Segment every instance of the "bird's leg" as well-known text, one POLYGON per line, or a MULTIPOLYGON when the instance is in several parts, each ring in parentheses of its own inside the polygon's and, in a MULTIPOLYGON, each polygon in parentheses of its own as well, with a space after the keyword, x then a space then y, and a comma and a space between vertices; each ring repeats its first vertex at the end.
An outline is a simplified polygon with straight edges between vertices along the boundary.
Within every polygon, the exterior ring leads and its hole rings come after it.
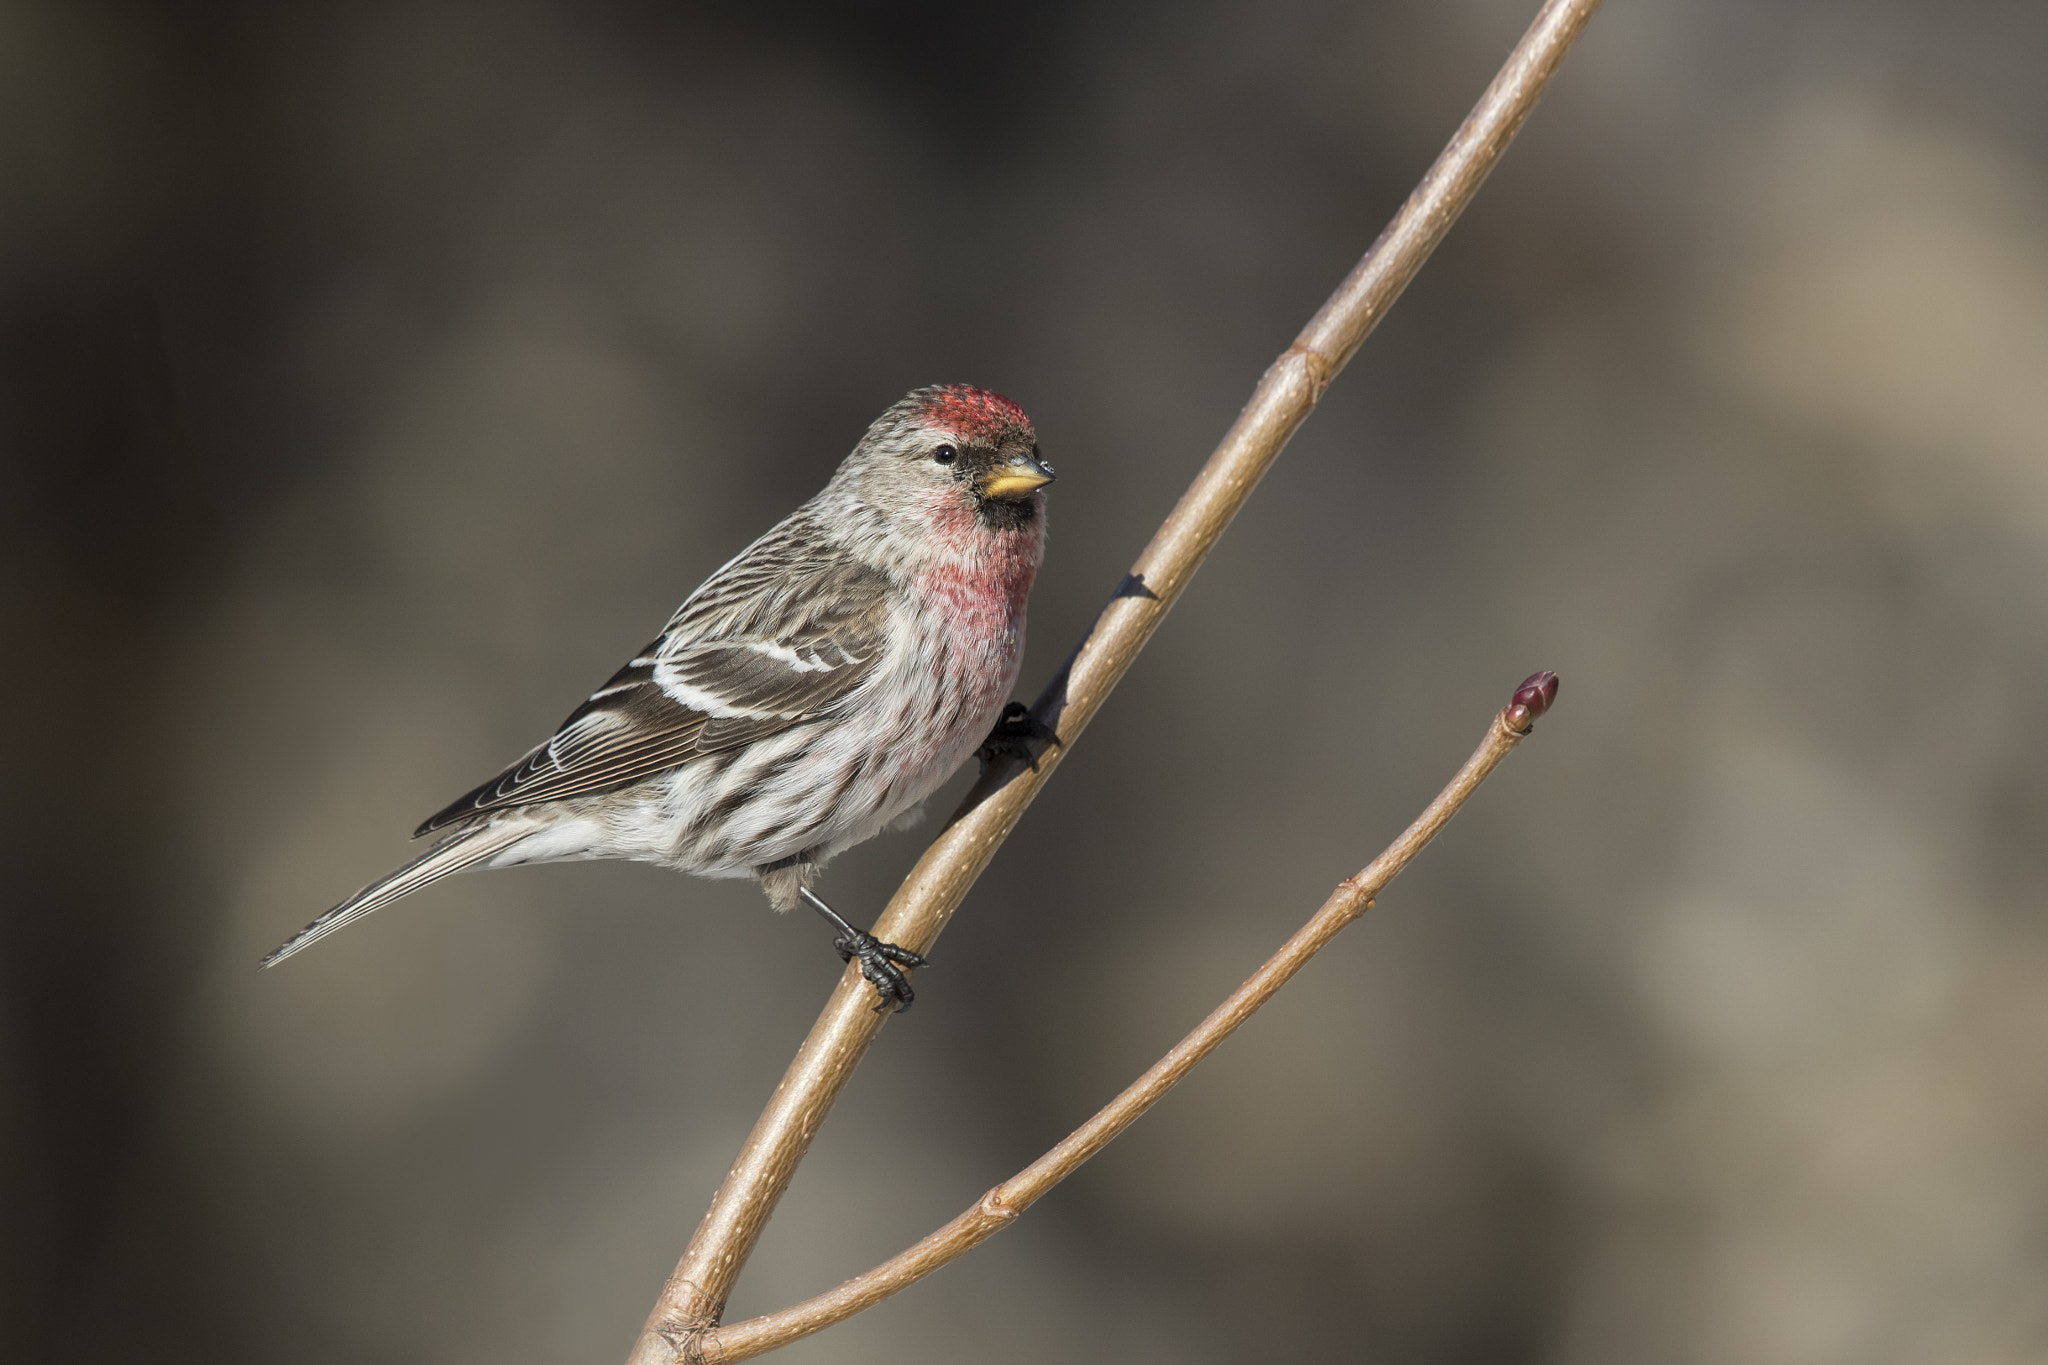
POLYGON ((987 737, 974 754, 985 766, 1007 755, 1021 759, 1036 772, 1038 755, 1033 746, 1037 741, 1048 741, 1056 747, 1060 742, 1053 729, 1037 719, 1024 703, 1013 701, 1007 704, 987 737))
POLYGON ((880 997, 876 1012, 888 1011, 893 1003, 895 1013, 908 1009, 914 1001, 914 993, 901 966, 920 967, 929 965, 922 955, 881 940, 851 924, 808 888, 800 888, 800 897, 838 931, 834 946, 843 962, 858 958, 863 978, 875 986, 880 997))

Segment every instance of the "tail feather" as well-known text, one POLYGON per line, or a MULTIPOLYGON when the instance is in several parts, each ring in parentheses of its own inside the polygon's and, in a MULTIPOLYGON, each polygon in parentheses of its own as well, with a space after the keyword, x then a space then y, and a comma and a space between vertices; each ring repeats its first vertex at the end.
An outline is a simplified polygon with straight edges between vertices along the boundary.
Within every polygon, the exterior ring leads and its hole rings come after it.
POLYGON ((476 866, 531 832, 531 828, 515 822, 508 824, 488 823, 461 830, 435 844, 422 855, 366 887, 325 912, 263 959, 260 967, 269 968, 350 923, 402 897, 444 877, 476 866))

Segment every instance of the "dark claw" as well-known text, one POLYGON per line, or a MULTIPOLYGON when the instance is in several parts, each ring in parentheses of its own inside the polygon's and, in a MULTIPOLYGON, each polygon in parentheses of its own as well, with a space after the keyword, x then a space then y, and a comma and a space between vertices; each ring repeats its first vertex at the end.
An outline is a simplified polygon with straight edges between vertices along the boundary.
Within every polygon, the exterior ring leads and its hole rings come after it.
POLYGON ((902 1012, 912 1006, 915 996, 908 979, 898 966, 921 967, 928 965, 927 959, 918 953, 878 939, 862 930, 849 934, 842 934, 834 940, 834 946, 843 963, 858 956, 863 978, 875 986, 880 998, 874 1012, 882 1012, 894 1006, 893 1012, 902 1012))
POLYGON ((985 765, 1004 757, 1016 757, 1023 761, 1036 772, 1038 755, 1033 744, 1043 741, 1057 746, 1060 742, 1054 731, 1031 714, 1029 707, 1020 702, 1013 701, 1007 704, 988 736, 974 754, 985 765))

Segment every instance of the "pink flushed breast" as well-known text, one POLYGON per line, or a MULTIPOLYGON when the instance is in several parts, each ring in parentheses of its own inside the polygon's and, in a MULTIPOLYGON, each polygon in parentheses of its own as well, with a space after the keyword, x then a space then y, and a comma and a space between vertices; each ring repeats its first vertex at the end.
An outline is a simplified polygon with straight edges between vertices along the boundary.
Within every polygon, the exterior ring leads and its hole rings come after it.
POLYGON ((949 491, 932 493, 922 509, 930 543, 937 552, 917 576, 920 598, 965 630, 992 629, 1000 622, 1003 630, 1021 618, 1044 551, 1044 511, 1027 526, 1011 529, 993 529, 983 524, 971 507, 949 491))
POLYGON ((942 722, 932 737, 929 758, 949 770, 971 745, 980 741, 1013 687, 1021 657, 1026 604, 1043 552, 1042 520, 1029 527, 997 532, 976 524, 956 542, 954 552, 936 557, 917 577, 917 594, 936 628, 930 642, 929 664, 937 686, 935 718, 942 722))
POLYGON ((1022 620, 1040 558, 1037 538, 1006 534, 999 543, 970 558, 943 560, 919 574, 920 597, 952 628, 969 638, 993 638, 1008 634, 1022 620))

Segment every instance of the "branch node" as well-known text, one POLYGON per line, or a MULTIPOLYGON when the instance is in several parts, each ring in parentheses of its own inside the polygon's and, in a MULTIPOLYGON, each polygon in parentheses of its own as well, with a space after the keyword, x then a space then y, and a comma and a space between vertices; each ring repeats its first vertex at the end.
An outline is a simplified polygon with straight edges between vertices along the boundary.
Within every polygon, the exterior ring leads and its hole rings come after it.
POLYGON ((672 1323, 662 1325, 658 1334, 670 1347, 672 1358, 687 1365, 720 1365, 725 1359, 725 1353, 718 1334, 719 1326, 715 1321, 690 1324, 672 1323))
POLYGON ((988 1190, 977 1203, 977 1211, 983 1218, 1004 1223, 1016 1220, 1023 1211, 1003 1198, 1003 1187, 999 1185, 988 1190))
POLYGON ((693 1329, 683 1338, 678 1351, 679 1359, 686 1365, 723 1365, 725 1354, 716 1325, 707 1325, 693 1329))
POLYGON ((1298 359, 1309 383, 1309 401, 1312 406, 1318 404, 1336 372, 1336 366, 1332 359, 1320 351, 1304 343, 1297 342, 1282 353, 1278 363, 1283 365, 1291 359, 1298 359))

